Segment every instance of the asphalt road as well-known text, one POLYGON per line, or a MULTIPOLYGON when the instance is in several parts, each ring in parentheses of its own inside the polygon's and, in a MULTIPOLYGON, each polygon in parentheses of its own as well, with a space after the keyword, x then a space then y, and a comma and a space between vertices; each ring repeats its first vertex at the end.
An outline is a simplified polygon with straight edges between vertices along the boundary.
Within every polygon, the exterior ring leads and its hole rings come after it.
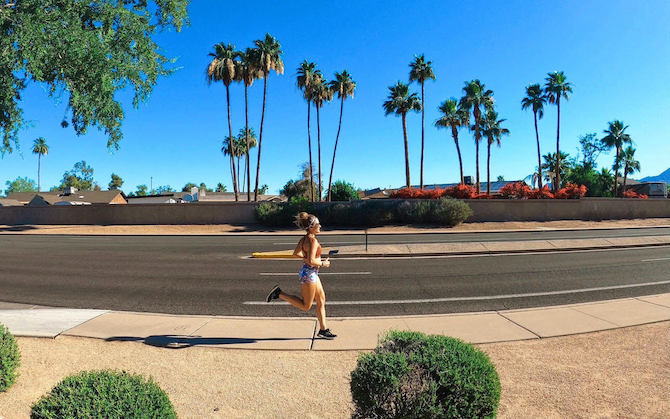
MULTIPOLYGON (((270 287, 278 282, 286 292, 299 293, 297 274, 301 261, 248 259, 250 252, 291 248, 297 240, 296 236, 103 236, 0 235, 0 301, 71 307, 190 314, 207 314, 253 316, 287 316, 314 315, 300 312, 284 303, 261 304, 270 287)), ((396 315, 480 311, 584 302, 670 292, 670 246, 600 251, 408 259, 335 259, 330 270, 323 270, 321 278, 327 293, 329 316, 396 315)), ((651 229, 516 233, 389 235, 369 235, 369 243, 426 243, 464 241, 532 240, 564 238, 642 236, 670 233, 670 229, 651 229)), ((324 246, 360 244, 365 237, 348 235, 323 235, 320 240, 324 246)))

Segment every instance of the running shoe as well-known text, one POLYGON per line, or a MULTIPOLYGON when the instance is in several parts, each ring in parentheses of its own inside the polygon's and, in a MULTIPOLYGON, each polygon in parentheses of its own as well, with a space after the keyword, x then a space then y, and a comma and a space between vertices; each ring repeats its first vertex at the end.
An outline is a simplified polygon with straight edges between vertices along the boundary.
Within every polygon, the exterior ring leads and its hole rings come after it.
POLYGON ((338 336, 334 334, 329 330, 331 329, 327 329, 323 330, 319 330, 319 331, 317 335, 318 336, 325 339, 331 340, 337 337, 338 336))
POLYGON ((266 302, 270 303, 269 302, 275 299, 278 299, 281 292, 281 290, 278 284, 276 285, 275 285, 267 296, 266 298, 266 302))

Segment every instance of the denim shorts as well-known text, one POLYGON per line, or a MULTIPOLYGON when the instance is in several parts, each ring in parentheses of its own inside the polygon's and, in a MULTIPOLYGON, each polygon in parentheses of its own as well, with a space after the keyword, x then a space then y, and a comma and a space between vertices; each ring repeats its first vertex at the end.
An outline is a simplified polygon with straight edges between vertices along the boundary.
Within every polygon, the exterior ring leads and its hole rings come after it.
POLYGON ((308 283, 315 283, 319 280, 318 271, 319 273, 318 267, 313 267, 309 265, 304 264, 299 273, 299 280, 301 284, 308 283))

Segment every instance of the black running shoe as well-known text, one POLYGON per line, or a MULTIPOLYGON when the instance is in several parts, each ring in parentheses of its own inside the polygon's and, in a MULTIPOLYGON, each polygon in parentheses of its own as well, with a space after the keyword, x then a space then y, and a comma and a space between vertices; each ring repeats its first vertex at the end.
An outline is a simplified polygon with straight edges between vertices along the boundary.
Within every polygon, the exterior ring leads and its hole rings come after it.
POLYGON ((319 330, 318 334, 316 335, 322 338, 331 340, 337 337, 338 336, 334 334, 329 330, 331 329, 327 329, 323 330, 319 330))
POLYGON ((275 285, 267 296, 265 301, 269 303, 271 300, 278 299, 281 292, 281 290, 278 284, 276 285, 275 285))

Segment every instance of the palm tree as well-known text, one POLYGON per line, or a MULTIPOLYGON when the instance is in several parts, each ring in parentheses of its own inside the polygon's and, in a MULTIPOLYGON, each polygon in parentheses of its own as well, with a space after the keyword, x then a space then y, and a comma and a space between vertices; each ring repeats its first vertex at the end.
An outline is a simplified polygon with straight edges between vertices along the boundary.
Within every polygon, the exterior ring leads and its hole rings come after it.
MULTIPOLYGON (((542 156, 544 161, 541 168, 545 170, 545 180, 549 182, 556 177, 557 164, 556 153, 548 153, 542 156)), ((565 174, 571 169, 571 165, 569 160, 569 154, 561 151, 560 154, 560 162, 565 162, 560 165, 561 177, 565 174)), ((560 184, 559 187, 560 190, 560 184)))
POLYGON ((608 129, 602 131, 607 135, 600 141, 606 146, 611 149, 612 148, 616 148, 616 154, 613 167, 615 172, 614 175, 613 196, 618 197, 618 183, 622 149, 625 143, 631 144, 632 140, 629 134, 625 133, 625 130, 629 127, 619 120, 616 120, 608 123, 608 129))
POLYGON ((533 84, 526 87, 526 96, 521 102, 523 110, 530 108, 532 108, 534 116, 534 123, 536 136, 538 159, 538 186, 541 191, 543 187, 542 182, 542 167, 541 156, 538 127, 537 123, 538 119, 542 119, 543 115, 543 107, 547 100, 547 99, 540 85, 541 84, 533 84))
POLYGON ((254 202, 258 200, 258 194, 260 167, 264 120, 267 90, 267 81, 271 70, 273 70, 278 74, 283 74, 284 68, 283 62, 281 58, 282 51, 279 42, 269 34, 266 33, 265 39, 253 41, 257 48, 254 54, 256 58, 255 67, 261 71, 263 75, 264 84, 263 103, 258 146, 258 153, 257 170, 255 182, 254 202))
MULTIPOLYGON (((308 141, 309 161, 309 167, 310 173, 313 173, 311 146, 310 119, 311 103, 311 88, 315 77, 321 74, 320 70, 316 70, 316 65, 312 62, 304 61, 297 70, 297 87, 303 91, 303 96, 307 102, 308 111, 307 116, 308 141)), ((309 179, 310 185, 311 197, 311 201, 314 202, 314 195, 313 197, 314 188, 312 184, 312 178, 311 175, 309 179)))
MULTIPOLYGON (((219 43, 214 45, 214 52, 209 54, 212 59, 207 68, 206 73, 207 80, 210 85, 213 82, 222 82, 226 88, 226 92, 228 119, 229 137, 233 137, 232 130, 230 108, 230 102, 229 87, 235 78, 235 65, 234 60, 236 53, 232 44, 219 43)), ((239 200, 237 184, 237 175, 235 169, 234 153, 232 149, 233 145, 231 141, 229 145, 231 148, 228 153, 230 156, 235 201, 239 200)))
POLYGON ((39 137, 34 140, 32 152, 38 155, 38 192, 40 192, 40 184, 41 162, 41 155, 48 155, 49 148, 44 137, 39 137))
POLYGON ((405 154, 406 178, 406 186, 411 188, 410 177, 409 156, 406 123, 406 114, 410 111, 421 111, 421 103, 416 93, 409 93, 409 86, 399 81, 395 86, 390 86, 388 100, 384 102, 383 106, 387 117, 391 113, 402 116, 402 123, 404 140, 405 154))
POLYGON ((318 200, 322 201, 322 181, 321 158, 320 113, 320 109, 324 103, 333 99, 333 92, 330 88, 327 82, 320 73, 314 77, 310 90, 311 99, 315 106, 317 114, 317 126, 318 148, 318 200))
POLYGON ((572 93, 572 88, 571 83, 567 82, 564 73, 556 71, 552 73, 548 73, 548 77, 546 78, 545 89, 546 96, 549 102, 557 105, 557 129, 556 154, 558 157, 556 175, 556 180, 554 190, 555 192, 560 188, 561 178, 560 179, 561 173, 560 167, 561 163, 560 146, 560 102, 561 96, 568 101, 568 93, 572 93))
POLYGON ((485 118, 482 121, 482 134, 487 137, 488 141, 487 150, 487 195, 490 195, 491 191, 490 184, 490 168, 491 146, 495 142, 499 148, 501 144, 501 137, 504 135, 509 135, 510 131, 500 125, 506 120, 504 119, 497 120, 498 116, 497 111, 496 113, 492 107, 487 110, 485 118))
POLYGON ((636 150, 629 145, 622 153, 622 161, 624 165, 624 178, 623 187, 622 191, 625 192, 626 190, 627 175, 635 173, 640 171, 640 165, 639 161, 635 160, 634 155, 636 150))
MULTIPOLYGON (((240 129, 237 138, 236 144, 238 148, 240 155, 246 155, 247 157, 245 165, 245 169, 244 173, 245 177, 244 181, 242 183, 243 187, 246 183, 248 189, 247 190, 248 199, 250 202, 250 181, 248 177, 250 175, 249 166, 249 162, 248 155, 249 157, 250 148, 257 147, 257 140, 256 135, 253 128, 246 130, 246 136, 245 134, 245 129, 240 129)), ((239 159, 238 157, 238 172, 239 170, 239 159)))
POLYGON ((331 166, 329 178, 328 193, 328 201, 331 201, 331 197, 332 181, 335 158, 339 137, 340 134, 344 102, 347 97, 353 98, 356 87, 356 82, 352 80, 351 75, 345 70, 341 73, 335 73, 335 79, 330 82, 329 87, 333 93, 337 93, 338 97, 341 101, 341 107, 338 127, 331 166))
POLYGON ((414 61, 410 63, 410 68, 409 79, 410 83, 414 81, 418 82, 421 86, 421 95, 422 117, 421 152, 420 175, 420 189, 423 189, 424 185, 424 178, 423 174, 424 162, 424 115, 425 111, 424 90, 424 85, 425 81, 430 79, 434 80, 436 79, 432 67, 432 61, 426 61, 423 54, 415 57, 414 61))
MULTIPOLYGON (((239 157, 241 154, 239 147, 240 143, 236 137, 232 136, 226 136, 222 142, 221 151, 225 156, 231 156, 231 171, 236 175, 237 173, 234 164, 235 160, 233 159, 237 158, 239 164, 239 157)), ((234 190, 237 189, 238 185, 233 183, 234 190)), ((239 176, 234 176, 234 182, 236 182, 239 176)))
POLYGON ((479 143, 481 139, 481 131, 482 107, 487 108, 493 106, 493 91, 485 89, 485 85, 476 79, 466 83, 463 89, 464 95, 460 101, 460 106, 468 112, 472 109, 474 118, 474 124, 469 128, 474 131, 474 136, 476 147, 476 189, 477 193, 481 193, 480 181, 479 158, 479 143))
POLYGON ((435 126, 439 128, 451 128, 451 132, 455 143, 458 155, 460 171, 460 183, 464 185, 463 166, 462 159, 458 139, 458 129, 463 126, 467 126, 468 120, 468 112, 460 106, 455 98, 451 98, 442 103, 439 108, 442 115, 435 123, 435 126))
MULTIPOLYGON (((244 84, 245 106, 245 126, 244 130, 240 130, 242 134, 249 132, 248 111, 248 88, 251 87, 254 81, 262 77, 262 74, 255 65, 258 61, 254 55, 258 51, 248 47, 244 52, 241 51, 237 52, 236 68, 235 75, 236 81, 240 81, 244 84)), ((246 181, 243 185, 246 183, 247 193, 247 200, 251 202, 250 181, 250 160, 249 153, 251 146, 249 142, 249 138, 244 138, 246 143, 245 148, 246 152, 245 173, 246 181)))
POLYGON ((613 180, 613 176, 608 168, 602 168, 600 174, 599 172, 597 176, 597 180, 602 192, 603 197, 612 188, 613 180))

